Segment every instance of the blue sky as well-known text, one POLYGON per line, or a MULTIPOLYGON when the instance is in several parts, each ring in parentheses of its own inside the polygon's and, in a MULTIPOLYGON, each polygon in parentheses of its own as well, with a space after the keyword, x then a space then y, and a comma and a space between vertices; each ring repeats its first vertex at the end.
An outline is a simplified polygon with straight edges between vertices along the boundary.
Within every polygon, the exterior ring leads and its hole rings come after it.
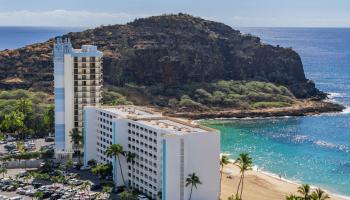
POLYGON ((91 27, 103 24, 118 24, 127 22, 136 18, 167 13, 176 13, 181 12, 225 23, 234 27, 350 27, 350 0, 0 0, 0 26, 78 26, 91 27))

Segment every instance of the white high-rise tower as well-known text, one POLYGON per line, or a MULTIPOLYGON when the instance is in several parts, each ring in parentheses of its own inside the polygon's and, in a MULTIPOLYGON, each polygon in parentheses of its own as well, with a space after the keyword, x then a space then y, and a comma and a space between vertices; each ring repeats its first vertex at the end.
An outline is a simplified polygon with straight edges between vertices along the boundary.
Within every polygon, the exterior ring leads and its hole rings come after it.
POLYGON ((100 91, 102 84, 102 52, 98 51, 96 46, 90 45, 83 45, 81 49, 73 49, 71 42, 68 38, 57 38, 55 43, 53 52, 54 56, 54 84, 55 106, 55 145, 56 151, 64 151, 72 152, 72 145, 69 132, 76 127, 82 134, 83 130, 83 107, 88 105, 91 106, 96 106, 100 105, 101 95, 100 91))

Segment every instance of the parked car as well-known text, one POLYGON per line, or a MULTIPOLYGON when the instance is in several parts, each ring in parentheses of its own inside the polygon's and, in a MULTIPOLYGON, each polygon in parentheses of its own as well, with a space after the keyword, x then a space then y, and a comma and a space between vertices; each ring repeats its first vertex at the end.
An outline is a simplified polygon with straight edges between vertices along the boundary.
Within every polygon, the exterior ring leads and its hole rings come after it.
POLYGON ((64 195, 56 193, 54 194, 50 197, 50 200, 58 200, 59 199, 64 195))
POLYGON ((54 142, 54 138, 52 137, 46 137, 45 140, 45 142, 54 142))
POLYGON ((90 189, 93 191, 98 190, 102 188, 100 184, 91 184, 90 189))
POLYGON ((17 188, 16 193, 22 195, 24 195, 26 191, 25 189, 21 188, 17 188))
POLYGON ((12 197, 7 200, 20 200, 24 199, 20 196, 14 196, 16 197, 12 197))
POLYGON ((6 191, 8 187, 11 187, 8 185, 3 185, 1 188, 2 191, 6 191))
POLYGON ((33 181, 32 184, 34 187, 36 189, 42 186, 42 184, 38 182, 33 181))
POLYGON ((91 166, 84 166, 80 167, 80 170, 90 170, 91 168, 91 166))
POLYGON ((20 178, 27 176, 29 173, 26 171, 22 171, 18 173, 19 177, 22 177, 20 178))
POLYGON ((25 195, 30 196, 30 197, 34 196, 34 195, 36 191, 37 190, 32 189, 28 189, 25 193, 25 195))
POLYGON ((8 141, 6 142, 12 142, 16 141, 16 138, 9 136, 8 136, 6 140, 8 141))
POLYGON ((54 193, 50 191, 46 191, 45 193, 44 191, 43 199, 45 199, 51 197, 54 193))
POLYGON ((11 143, 4 145, 4 147, 6 150, 10 152, 11 151, 15 149, 16 149, 16 145, 12 143, 11 143))
POLYGON ((148 197, 147 197, 144 195, 138 195, 137 198, 139 200, 149 200, 148 197))
POLYGON ((11 192, 16 190, 16 187, 12 185, 10 185, 10 186, 6 188, 7 193, 8 192, 11 192))
POLYGON ((125 191, 126 187, 125 189, 125 186, 119 186, 114 189, 114 193, 117 193, 118 194, 124 191, 125 191))

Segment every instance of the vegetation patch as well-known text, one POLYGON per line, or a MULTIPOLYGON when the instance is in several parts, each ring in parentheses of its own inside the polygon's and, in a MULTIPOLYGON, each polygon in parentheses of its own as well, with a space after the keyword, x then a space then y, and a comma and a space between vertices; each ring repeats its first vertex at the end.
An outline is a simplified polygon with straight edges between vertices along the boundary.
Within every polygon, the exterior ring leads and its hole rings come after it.
MULTIPOLYGON (((285 87, 271 83, 255 81, 228 81, 223 80, 212 83, 200 83, 186 84, 180 87, 166 87, 162 85, 147 86, 125 86, 117 91, 124 95, 135 94, 134 96, 142 96, 149 104, 164 107, 169 107, 174 110, 183 111, 203 111, 217 109, 233 108, 242 109, 249 109, 275 107, 283 107, 292 105, 296 99, 292 93, 285 87)), ((131 99, 134 97, 127 96, 131 99)))
POLYGON ((279 107, 286 107, 291 106, 291 103, 285 102, 257 102, 252 105, 255 108, 264 108, 279 107))
POLYGON ((1 132, 13 134, 14 136, 23 138, 29 136, 46 136, 49 132, 53 133, 54 119, 54 108, 52 100, 52 96, 46 93, 42 92, 34 92, 28 91, 21 89, 16 90, 0 91, 0 126, 1 132))

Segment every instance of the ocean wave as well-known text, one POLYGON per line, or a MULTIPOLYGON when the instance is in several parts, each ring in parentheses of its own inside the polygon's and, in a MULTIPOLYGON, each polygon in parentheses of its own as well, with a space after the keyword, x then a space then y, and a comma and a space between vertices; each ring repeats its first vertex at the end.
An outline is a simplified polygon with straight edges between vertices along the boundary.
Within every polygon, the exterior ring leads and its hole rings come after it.
POLYGON ((323 148, 333 149, 336 150, 348 153, 349 151, 349 147, 346 145, 342 145, 342 144, 340 145, 325 141, 321 140, 318 140, 314 142, 314 144, 323 148))
POLYGON ((349 114, 350 112, 350 107, 349 106, 345 108, 341 113, 345 114, 349 114))
POLYGON ((329 93, 328 98, 333 99, 334 98, 341 97, 345 97, 350 96, 346 93, 329 93))
POLYGON ((309 141, 310 141, 308 137, 309 136, 303 135, 294 135, 291 140, 295 143, 303 143, 309 141))
POLYGON ((294 135, 286 134, 277 134, 279 135, 269 136, 272 138, 276 139, 289 140, 291 143, 296 144, 313 144, 321 148, 339 151, 342 152, 348 153, 350 152, 350 148, 348 145, 342 144, 336 144, 328 141, 317 139, 310 138, 309 136, 301 134, 294 135))

